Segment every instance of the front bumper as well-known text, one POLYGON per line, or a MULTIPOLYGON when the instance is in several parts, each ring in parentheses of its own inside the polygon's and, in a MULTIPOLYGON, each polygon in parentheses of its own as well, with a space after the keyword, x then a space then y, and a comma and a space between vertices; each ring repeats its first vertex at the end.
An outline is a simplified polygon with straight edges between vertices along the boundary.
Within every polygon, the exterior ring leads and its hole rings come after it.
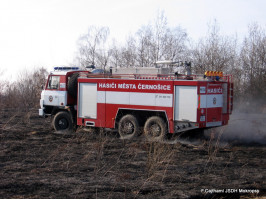
MULTIPOLYGON (((41 108, 39 110, 39 115, 40 117, 44 117, 45 116, 44 111, 44 106, 43 105, 44 101, 42 97, 40 100, 40 106, 41 108)), ((43 90, 42 93, 43 95, 43 90)))
POLYGON ((45 116, 44 111, 42 108, 40 109, 39 110, 39 115, 40 117, 44 117, 45 116))

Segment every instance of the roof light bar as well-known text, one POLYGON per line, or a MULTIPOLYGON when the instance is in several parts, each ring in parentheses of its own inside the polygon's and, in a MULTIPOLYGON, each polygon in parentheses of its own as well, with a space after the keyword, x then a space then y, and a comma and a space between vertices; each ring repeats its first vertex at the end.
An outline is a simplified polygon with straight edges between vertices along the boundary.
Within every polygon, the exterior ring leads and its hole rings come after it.
POLYGON ((79 70, 79 67, 54 67, 54 70, 57 71, 61 71, 74 70, 79 70))
POLYGON ((223 72, 219 71, 206 71, 205 74, 205 76, 215 76, 222 77, 223 76, 223 72))

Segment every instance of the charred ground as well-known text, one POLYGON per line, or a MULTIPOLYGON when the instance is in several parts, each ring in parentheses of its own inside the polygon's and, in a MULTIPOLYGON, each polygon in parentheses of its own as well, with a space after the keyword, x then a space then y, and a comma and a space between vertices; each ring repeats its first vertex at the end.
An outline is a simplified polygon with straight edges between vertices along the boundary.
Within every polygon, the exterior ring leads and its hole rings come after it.
POLYGON ((120 140, 116 133, 102 131, 98 133, 79 130, 75 133, 55 133, 50 127, 50 118, 45 119, 39 118, 37 112, 29 112, 25 114, 4 108, 0 114, 0 180, 0 198, 7 198, 212 198, 227 197, 232 198, 265 196, 266 145, 254 142, 252 144, 237 142, 229 143, 219 141, 219 137, 213 137, 212 132, 210 137, 203 139, 195 139, 177 138, 160 143, 147 141, 142 137, 131 140, 120 140), (202 189, 258 189, 260 194, 244 193, 214 193, 202 192, 202 189))

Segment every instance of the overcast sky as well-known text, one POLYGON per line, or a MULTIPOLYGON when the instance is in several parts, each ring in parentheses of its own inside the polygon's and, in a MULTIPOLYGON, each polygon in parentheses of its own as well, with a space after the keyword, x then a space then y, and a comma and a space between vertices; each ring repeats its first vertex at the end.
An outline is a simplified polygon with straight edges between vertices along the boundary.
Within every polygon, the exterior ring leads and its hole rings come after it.
POLYGON ((0 72, 4 70, 7 78, 11 72, 27 69, 30 70, 36 67, 44 66, 50 70, 55 66, 69 65, 73 61, 77 47, 76 43, 79 36, 85 33, 90 25, 103 26, 108 26, 110 29, 110 37, 114 38, 118 41, 123 42, 130 33, 134 34, 141 26, 153 21, 159 10, 163 10, 171 28, 179 25, 186 30, 190 38, 197 40, 206 34, 208 28, 207 24, 216 19, 219 23, 221 32, 226 35, 234 35, 237 33, 240 38, 247 34, 247 25, 253 22, 257 22, 260 26, 265 27, 266 23, 266 0, 0 0, 0 72))

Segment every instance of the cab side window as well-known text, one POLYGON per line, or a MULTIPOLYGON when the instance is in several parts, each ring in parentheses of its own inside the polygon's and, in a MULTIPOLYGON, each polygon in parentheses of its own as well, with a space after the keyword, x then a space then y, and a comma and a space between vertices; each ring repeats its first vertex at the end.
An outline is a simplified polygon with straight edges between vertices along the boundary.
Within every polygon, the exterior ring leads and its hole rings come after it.
POLYGON ((50 76, 48 84, 47 89, 59 89, 60 77, 61 76, 50 76))

